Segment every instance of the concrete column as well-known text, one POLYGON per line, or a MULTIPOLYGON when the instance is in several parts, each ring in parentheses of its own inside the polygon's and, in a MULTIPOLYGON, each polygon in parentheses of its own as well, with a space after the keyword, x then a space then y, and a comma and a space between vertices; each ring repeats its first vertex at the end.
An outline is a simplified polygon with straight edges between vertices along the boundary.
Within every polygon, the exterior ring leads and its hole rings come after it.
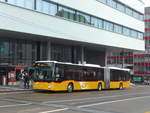
POLYGON ((125 63, 124 55, 124 51, 122 51, 122 58, 123 56, 122 61, 122 68, 124 68, 124 61, 125 63))
POLYGON ((84 47, 82 45, 81 50, 81 62, 83 65, 84 61, 84 47))
POLYGON ((108 52, 110 51, 106 50, 105 55, 105 66, 107 66, 107 60, 108 52))
POLYGON ((47 60, 51 60, 51 42, 49 40, 47 43, 47 60))

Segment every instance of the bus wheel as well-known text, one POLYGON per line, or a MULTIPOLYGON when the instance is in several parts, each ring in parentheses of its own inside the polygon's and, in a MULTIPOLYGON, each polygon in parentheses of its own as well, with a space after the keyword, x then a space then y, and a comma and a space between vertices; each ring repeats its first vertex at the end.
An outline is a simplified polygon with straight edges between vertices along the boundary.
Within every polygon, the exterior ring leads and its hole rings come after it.
POLYGON ((70 93, 73 91, 73 84, 71 83, 69 83, 67 88, 67 92, 70 93))
POLYGON ((102 90, 102 84, 100 83, 99 82, 97 90, 100 91, 102 90))
POLYGON ((123 84, 121 83, 119 87, 120 90, 124 89, 123 88, 123 84))

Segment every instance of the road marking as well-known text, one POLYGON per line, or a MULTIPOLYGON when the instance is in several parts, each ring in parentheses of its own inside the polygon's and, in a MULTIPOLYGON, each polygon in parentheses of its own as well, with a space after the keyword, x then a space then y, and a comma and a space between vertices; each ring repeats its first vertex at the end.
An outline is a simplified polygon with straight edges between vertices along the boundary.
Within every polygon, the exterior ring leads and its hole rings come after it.
POLYGON ((148 93, 134 93, 130 94, 126 94, 118 95, 110 96, 106 96, 98 95, 102 97, 97 97, 87 98, 77 99, 65 100, 53 101, 49 101, 43 102, 43 104, 52 103, 57 103, 64 102, 68 102, 72 101, 70 102, 74 101, 78 101, 87 100, 96 99, 107 98, 114 97, 127 96, 131 96, 137 94, 150 94, 148 93))
POLYGON ((138 97, 125 99, 113 101, 102 102, 98 103, 91 104, 78 106, 78 108, 82 108, 87 107, 100 105, 113 103, 118 102, 126 101, 139 99, 146 98, 150 98, 150 96, 144 96, 142 97, 138 97))
POLYGON ((32 108, 23 110, 21 108, 21 111, 16 112, 19 113, 31 113, 29 112, 38 113, 36 112, 41 110, 41 108, 39 106, 38 108, 34 108, 30 109, 32 108))
POLYGON ((31 103, 27 103, 29 104, 21 104, 9 105, 0 106, 0 108, 10 107, 14 107, 21 106, 31 105, 31 103))
POLYGON ((64 108, 62 109, 58 109, 49 111, 39 112, 40 113, 49 113, 61 111, 68 110, 70 108, 64 108))

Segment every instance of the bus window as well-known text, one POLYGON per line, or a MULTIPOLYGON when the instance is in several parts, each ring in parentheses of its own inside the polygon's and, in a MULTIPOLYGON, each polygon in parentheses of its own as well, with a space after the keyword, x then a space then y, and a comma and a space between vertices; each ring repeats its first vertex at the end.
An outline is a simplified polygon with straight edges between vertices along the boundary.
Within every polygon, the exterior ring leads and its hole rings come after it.
POLYGON ((58 81, 63 81, 64 79, 64 66, 61 64, 56 64, 55 69, 55 80, 58 81))
POLYGON ((82 74, 83 76, 83 72, 82 67, 75 67, 74 70, 74 80, 79 81, 83 81, 84 80, 82 74))
POLYGON ((120 76, 120 72, 119 74, 118 70, 112 69, 110 71, 110 80, 113 81, 117 81, 121 79, 120 76))
POLYGON ((40 66, 35 68, 35 73, 34 80, 37 81, 53 81, 54 78, 52 76, 52 68, 47 66, 40 66))
POLYGON ((74 67, 70 65, 67 65, 63 68, 65 68, 64 71, 64 76, 65 80, 73 80, 74 78, 74 67))

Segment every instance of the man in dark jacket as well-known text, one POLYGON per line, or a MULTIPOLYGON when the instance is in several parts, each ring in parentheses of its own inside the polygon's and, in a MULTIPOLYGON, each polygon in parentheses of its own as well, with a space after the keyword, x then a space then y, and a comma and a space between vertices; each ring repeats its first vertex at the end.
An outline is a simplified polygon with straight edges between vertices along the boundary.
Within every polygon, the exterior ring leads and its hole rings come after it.
POLYGON ((30 78, 28 72, 25 71, 24 74, 24 88, 28 88, 29 90, 29 82, 30 78))

